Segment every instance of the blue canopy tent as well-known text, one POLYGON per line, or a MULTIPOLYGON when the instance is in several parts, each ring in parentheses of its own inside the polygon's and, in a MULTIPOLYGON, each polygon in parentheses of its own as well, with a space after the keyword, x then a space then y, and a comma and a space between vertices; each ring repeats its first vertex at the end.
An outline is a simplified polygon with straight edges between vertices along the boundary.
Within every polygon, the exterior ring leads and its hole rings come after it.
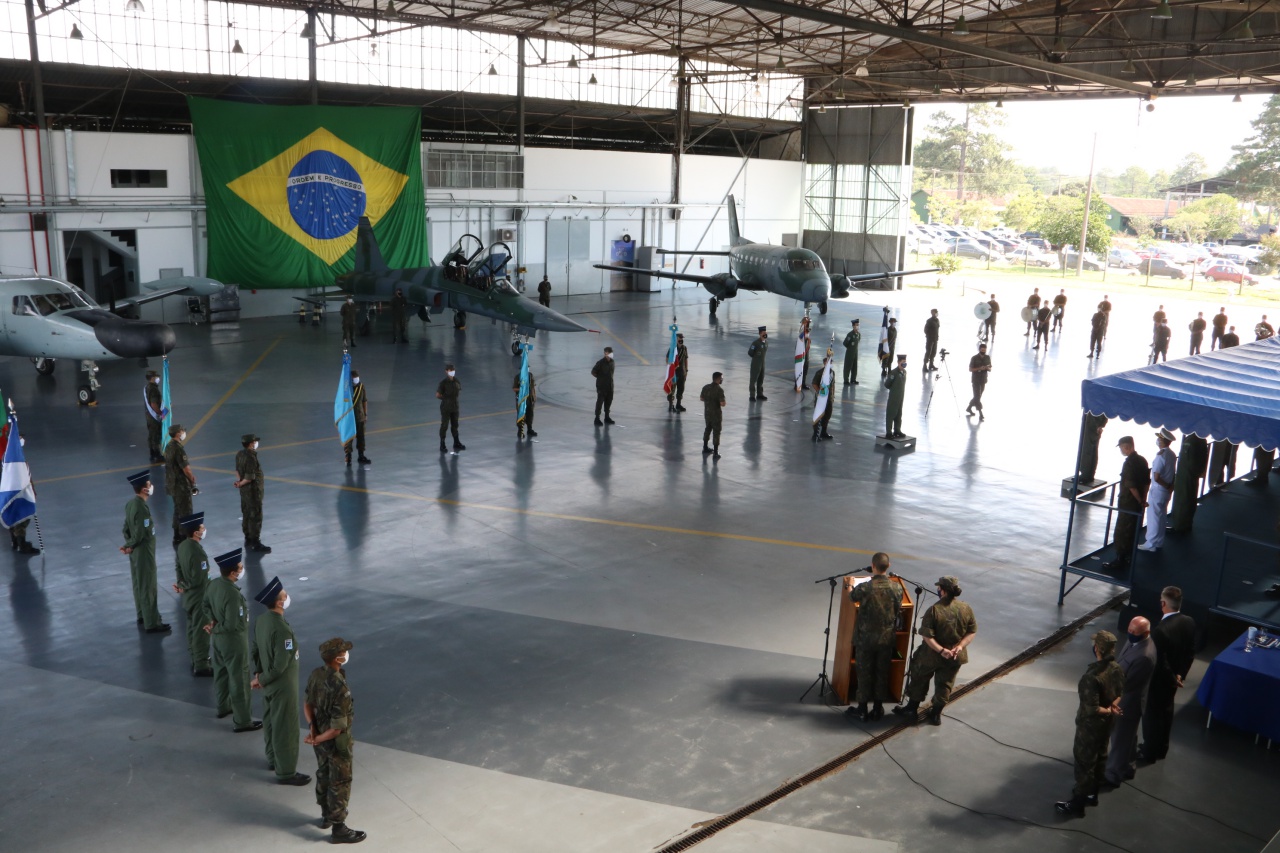
MULTIPOLYGON (((1211 439, 1275 450, 1280 446, 1280 338, 1274 338, 1082 381, 1081 400, 1084 415, 1095 414, 1211 439)), ((1063 559, 1059 603, 1071 591, 1065 586, 1068 572, 1081 575, 1071 589, 1087 576, 1123 584, 1125 579, 1098 574, 1070 563, 1070 543, 1080 491, 1078 453, 1076 470, 1070 495, 1071 507, 1063 559)), ((1083 416, 1079 451, 1083 451, 1083 416)), ((1108 506, 1110 512, 1123 512, 1116 507, 1108 506)))

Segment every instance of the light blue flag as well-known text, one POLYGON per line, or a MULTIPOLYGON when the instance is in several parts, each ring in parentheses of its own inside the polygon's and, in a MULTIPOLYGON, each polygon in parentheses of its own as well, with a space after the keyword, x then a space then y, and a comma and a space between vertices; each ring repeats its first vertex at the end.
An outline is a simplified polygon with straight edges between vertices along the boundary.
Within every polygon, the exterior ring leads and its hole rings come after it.
POLYGON ((674 322, 674 317, 673 322, 669 327, 671 334, 670 344, 667 356, 668 364, 663 389, 664 393, 669 397, 674 393, 678 363, 678 348, 677 344, 678 326, 674 322))
POLYGON ((527 411, 527 403, 529 395, 529 354, 534 347, 531 343, 526 342, 519 344, 521 351, 521 361, 517 411, 517 426, 524 424, 527 411))
POLYGON ((340 379, 334 403, 334 419, 339 435, 340 441, 344 444, 353 440, 356 432, 356 422, 352 397, 351 370, 351 359, 349 353, 344 352, 340 379))
POLYGON ((11 412, 8 419, 8 440, 3 459, 3 466, 0 470, 0 522, 7 529, 33 517, 36 512, 35 494, 31 484, 29 469, 24 458, 16 414, 11 412))
POLYGON ((173 422, 171 407, 170 386, 170 371, 167 356, 162 359, 161 387, 162 403, 161 413, 162 423, 161 450, 165 449, 170 440, 169 429, 173 422))

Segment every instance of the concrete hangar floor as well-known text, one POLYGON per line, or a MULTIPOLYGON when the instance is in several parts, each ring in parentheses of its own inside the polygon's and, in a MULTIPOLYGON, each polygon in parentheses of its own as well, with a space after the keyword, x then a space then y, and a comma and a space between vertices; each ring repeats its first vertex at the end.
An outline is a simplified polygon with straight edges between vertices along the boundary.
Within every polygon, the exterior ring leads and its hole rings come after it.
MULTIPOLYGON (((369 391, 369 468, 345 469, 330 414, 340 363, 340 326, 332 316, 319 328, 284 318, 245 321, 235 332, 180 325, 172 362, 175 414, 187 428, 213 555, 241 543, 232 463, 242 432, 258 432, 267 480, 264 538, 275 553, 246 559, 249 598, 275 574, 291 593, 304 682, 322 640, 340 634, 356 644, 348 671, 356 702, 356 761, 350 825, 370 833, 365 849, 397 851, 650 851, 753 801, 891 727, 896 717, 862 728, 815 694, 796 702, 820 670, 829 586, 814 579, 864 566, 876 550, 891 552, 897 572, 930 585, 941 574, 957 574, 980 625, 962 681, 971 681, 1115 598, 1118 590, 1092 581, 1055 606, 1066 507, 1057 486, 1074 462, 1080 377, 1142 364, 1147 341, 1113 334, 1100 365, 1088 366, 1083 304, 1045 354, 1031 351, 1011 311, 999 327, 985 423, 964 419, 974 299, 893 294, 913 375, 903 426, 920 444, 902 457, 874 450, 885 403, 873 357, 883 295, 863 294, 814 319, 815 350, 862 318, 861 384, 841 392, 829 442, 816 445, 789 376, 800 305, 770 297, 738 297, 709 321, 701 292, 556 298, 555 305, 601 333, 540 336, 531 359, 539 387, 536 442, 516 443, 511 384, 516 368, 504 330, 474 317, 465 331, 411 321, 411 344, 393 347, 384 326, 352 352, 369 391), (669 416, 660 389, 673 303, 692 356, 685 414, 669 416), (462 380, 462 454, 438 454, 436 386, 449 360, 462 380), (703 458, 698 388, 722 369, 728 400, 721 460, 703 458), (616 427, 593 428, 591 366, 606 344, 617 353, 616 427), (759 323, 771 330, 767 403, 747 403, 747 347, 759 323), (926 308, 942 307, 943 345, 953 352, 936 380, 919 371, 926 308)), ((127 475, 146 463, 140 368, 133 363, 104 364, 98 407, 76 406, 71 364, 41 379, 23 359, 0 362, 0 384, 18 408, 37 487, 45 555, 0 564, 10 617, 0 624, 8 765, 0 780, 0 850, 307 850, 324 838, 311 790, 272 785, 260 737, 215 720, 210 680, 191 678, 167 537, 159 536, 161 610, 174 634, 148 637, 134 626, 127 562, 117 551, 127 475)), ((1213 649, 1203 654, 1180 701, 1172 754, 1077 821, 1059 818, 1051 803, 1068 795, 1075 685, 1089 658, 1088 633, 1117 623, 1110 610, 1043 656, 949 705, 943 728, 913 728, 702 841, 697 850, 912 851, 1255 851, 1276 832, 1276 754, 1221 726, 1206 733, 1192 692, 1213 649)), ((1144 448, 1149 429, 1108 428, 1100 472, 1120 469, 1114 438, 1131 430, 1144 448)), ((153 511, 164 535, 171 507, 160 480, 153 511)), ((1077 532, 1100 540, 1102 515, 1084 516, 1077 532)), ((305 746, 299 770, 315 770, 305 746)))

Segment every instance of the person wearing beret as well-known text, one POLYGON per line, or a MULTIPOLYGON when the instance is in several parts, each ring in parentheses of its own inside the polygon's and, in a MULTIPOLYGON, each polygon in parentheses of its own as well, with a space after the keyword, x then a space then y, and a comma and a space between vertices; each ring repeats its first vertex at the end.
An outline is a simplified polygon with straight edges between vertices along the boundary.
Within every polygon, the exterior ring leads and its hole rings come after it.
POLYGON ((886 423, 885 438, 901 438, 906 437, 901 429, 902 414, 905 396, 907 355, 897 355, 897 367, 887 373, 883 380, 883 385, 889 392, 886 408, 886 423))
POLYGON ((972 608, 958 599, 962 591, 955 576, 943 576, 934 584, 940 600, 925 612, 919 632, 921 642, 912 656, 906 693, 907 704, 892 709, 895 714, 909 717, 910 725, 918 722, 918 710, 929 689, 929 680, 933 678, 934 692, 927 719, 932 725, 941 726, 942 711, 948 700, 960 667, 968 661, 967 648, 976 636, 977 624, 972 608))
POLYGON ((204 596, 204 631, 212 636, 212 655, 217 719, 232 715, 233 731, 239 733, 261 729, 263 723, 252 719, 249 664, 250 656, 248 635, 249 621, 248 605, 237 583, 243 575, 242 549, 238 548, 213 558, 219 567, 220 576, 209 583, 204 596))
POLYGON ((178 546, 185 537, 179 529, 179 519, 193 514, 192 498, 196 491, 196 478, 190 467, 187 453, 184 447, 187 434, 183 426, 175 423, 169 430, 170 440, 164 450, 166 489, 174 505, 172 524, 174 533, 173 544, 178 546))
POLYGON ((263 717, 266 756, 269 768, 275 771, 277 783, 298 786, 308 784, 310 777, 297 771, 299 746, 298 731, 298 668, 299 652, 296 637, 283 615, 291 600, 276 576, 254 599, 269 610, 256 619, 254 627, 254 645, 252 655, 254 676, 250 687, 263 690, 265 706, 263 717))
POLYGON ((1087 668, 1078 685, 1079 704, 1075 719, 1075 736, 1073 748, 1075 783, 1070 800, 1057 802, 1054 807, 1060 813, 1078 817, 1084 817, 1086 805, 1098 805, 1097 793, 1104 778, 1110 735, 1114 722, 1120 714, 1120 698, 1124 688, 1124 672, 1114 659, 1116 637, 1108 631, 1099 631, 1092 636, 1093 643, 1091 653, 1094 660, 1087 668))
POLYGON ((323 642, 319 647, 323 665, 311 671, 305 692, 304 712, 308 725, 308 733, 303 742, 313 746, 317 761, 316 784, 316 800, 321 809, 321 828, 332 828, 331 843, 358 843, 368 837, 365 832, 352 829, 346 825, 353 773, 352 764, 354 707, 344 667, 349 661, 353 643, 337 637, 323 642))
POLYGON ((136 495, 126 503, 123 530, 124 545, 118 550, 129 557, 137 622, 148 633, 166 633, 172 628, 162 621, 157 606, 157 571, 155 551, 155 531, 148 501, 154 490, 148 470, 127 477, 136 495))
POLYGON ((261 542, 265 480, 257 455, 259 440, 257 435, 250 433, 242 436, 242 449, 237 453, 236 462, 237 479, 234 484, 239 491, 242 513, 242 530, 247 548, 252 551, 269 555, 272 549, 261 542))
POLYGON ((144 390, 144 401, 147 417, 148 445, 151 463, 159 463, 165 461, 161 451, 162 425, 166 412, 160 385, 160 375, 155 371, 151 370, 146 372, 146 384, 144 390))
POLYGON ((187 615, 187 636, 193 674, 197 677, 211 677, 213 673, 210 660, 210 635, 203 630, 206 623, 203 617, 205 592, 209 584, 209 558, 201 543, 206 533, 203 521, 205 513, 195 513, 180 520, 180 527, 187 537, 178 547, 175 566, 176 580, 172 588, 181 598, 182 605, 187 615))

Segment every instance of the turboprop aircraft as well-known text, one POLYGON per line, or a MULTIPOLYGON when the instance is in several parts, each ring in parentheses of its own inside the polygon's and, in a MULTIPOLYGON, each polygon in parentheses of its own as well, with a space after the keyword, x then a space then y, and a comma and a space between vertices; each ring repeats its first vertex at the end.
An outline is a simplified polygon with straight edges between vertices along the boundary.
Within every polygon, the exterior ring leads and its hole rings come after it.
MULTIPOLYGON (((47 277, 2 276, 0 280, 0 355, 30 358, 39 374, 51 375, 57 359, 76 359, 88 376, 87 383, 78 388, 79 403, 86 405, 94 403, 99 386, 97 360, 158 357, 169 353, 177 343, 174 331, 167 324, 122 317, 100 306, 81 289, 64 281, 47 277)), ((116 309, 165 297, 184 288, 165 290, 117 301, 116 309)))
POLYGON ((687 254, 728 256, 731 271, 708 276, 659 270, 648 270, 612 265, 595 264, 596 268, 700 283, 711 294, 709 310, 714 315, 720 302, 733 297, 741 290, 770 292, 818 306, 821 314, 827 314, 829 298, 843 299, 849 297, 850 285, 936 271, 930 269, 862 274, 850 276, 828 273, 818 255, 811 250, 754 242, 740 235, 734 197, 730 196, 727 203, 730 244, 729 251, 657 250, 661 254, 687 254))
POLYGON ((349 295, 364 305, 390 301, 397 289, 401 289, 409 305, 417 308, 418 316, 429 323, 429 314, 439 314, 447 308, 454 309, 454 328, 465 328, 467 311, 509 324, 514 335, 533 336, 539 331, 570 332, 587 331, 586 327, 555 311, 521 295, 506 277, 505 267, 512 255, 505 243, 497 242, 486 248, 476 236, 467 234, 460 238, 446 256, 444 264, 418 268, 390 269, 385 262, 367 217, 362 217, 358 224, 354 271, 337 276, 336 283, 342 292, 316 297, 294 297, 310 304, 343 300, 349 295))

